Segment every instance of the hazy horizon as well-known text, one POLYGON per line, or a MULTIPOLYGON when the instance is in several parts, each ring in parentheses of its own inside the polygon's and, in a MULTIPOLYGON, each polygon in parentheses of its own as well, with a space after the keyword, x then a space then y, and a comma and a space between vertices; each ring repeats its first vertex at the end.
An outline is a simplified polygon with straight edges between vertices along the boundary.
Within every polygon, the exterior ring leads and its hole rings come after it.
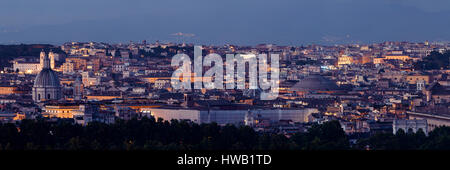
POLYGON ((381 0, 377 1, 363 0, 308 0, 304 1, 286 0, 275 1, 263 0, 249 0, 245 1, 231 0, 227 1, 209 0, 195 0, 191 1, 179 0, 154 1, 134 0, 125 2, 118 0, 102 0, 90 1, 86 0, 70 1, 45 0, 37 1, 15 0, 5 0, 0 2, 0 44, 35 43, 60 44, 71 41, 117 43, 139 42, 145 40, 152 42, 158 40, 162 42, 190 43, 208 45, 234 44, 239 45, 253 45, 267 43, 280 45, 337 44, 362 43, 367 44, 388 41, 401 41, 422 42, 426 40, 433 41, 450 41, 450 21, 450 1, 442 0, 425 1, 421 0, 381 0))

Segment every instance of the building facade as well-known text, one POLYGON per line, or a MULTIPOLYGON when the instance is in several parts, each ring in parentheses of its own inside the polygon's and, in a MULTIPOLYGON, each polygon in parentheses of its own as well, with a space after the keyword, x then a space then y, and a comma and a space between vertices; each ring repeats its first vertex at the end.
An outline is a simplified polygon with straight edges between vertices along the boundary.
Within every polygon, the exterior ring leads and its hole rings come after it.
POLYGON ((294 109, 262 109, 240 110, 217 110, 213 109, 209 110, 199 109, 167 108, 141 108, 141 112, 145 113, 149 113, 157 119, 160 118, 169 121, 173 119, 178 120, 188 120, 198 124, 205 123, 209 123, 214 122, 220 125, 231 124, 239 124, 244 123, 246 119, 250 119, 247 115, 252 115, 255 117, 263 117, 268 119, 273 122, 277 122, 281 120, 290 120, 294 122, 308 122, 312 113, 318 112, 318 110, 314 108, 294 109))

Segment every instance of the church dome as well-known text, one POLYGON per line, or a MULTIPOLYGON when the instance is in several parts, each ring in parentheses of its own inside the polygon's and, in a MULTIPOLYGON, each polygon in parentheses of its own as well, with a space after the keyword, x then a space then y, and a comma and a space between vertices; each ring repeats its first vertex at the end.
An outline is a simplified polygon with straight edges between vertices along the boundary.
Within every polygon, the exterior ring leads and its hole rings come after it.
POLYGON ((57 75, 51 68, 49 59, 44 52, 41 52, 41 57, 42 69, 38 75, 36 76, 34 84, 32 91, 32 97, 35 102, 40 102, 48 100, 58 100, 62 98, 61 87, 59 79, 57 75))
POLYGON ((333 91, 341 89, 337 86, 335 82, 324 77, 319 75, 311 75, 301 80, 297 83, 291 88, 291 91, 333 91))
POLYGON ((57 75, 53 70, 49 69, 43 69, 36 77, 34 84, 34 87, 60 87, 60 82, 57 75))

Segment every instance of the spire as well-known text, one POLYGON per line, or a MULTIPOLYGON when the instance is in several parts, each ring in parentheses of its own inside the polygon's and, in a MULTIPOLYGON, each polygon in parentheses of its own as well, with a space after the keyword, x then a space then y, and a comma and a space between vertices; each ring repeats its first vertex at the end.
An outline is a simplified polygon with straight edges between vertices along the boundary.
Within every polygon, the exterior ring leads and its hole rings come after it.
POLYGON ((49 58, 45 53, 44 51, 43 65, 43 69, 50 69, 50 60, 49 58))

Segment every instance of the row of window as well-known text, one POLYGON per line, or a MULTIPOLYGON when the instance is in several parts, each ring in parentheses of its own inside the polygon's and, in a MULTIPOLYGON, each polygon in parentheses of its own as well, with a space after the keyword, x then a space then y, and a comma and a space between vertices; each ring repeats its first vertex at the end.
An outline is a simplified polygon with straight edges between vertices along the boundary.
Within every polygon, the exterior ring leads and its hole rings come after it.
MULTIPOLYGON (((47 94, 47 98, 45 99, 50 99, 51 97, 51 95, 49 94, 47 94)), ((41 94, 38 94, 38 100, 41 100, 41 94)))

